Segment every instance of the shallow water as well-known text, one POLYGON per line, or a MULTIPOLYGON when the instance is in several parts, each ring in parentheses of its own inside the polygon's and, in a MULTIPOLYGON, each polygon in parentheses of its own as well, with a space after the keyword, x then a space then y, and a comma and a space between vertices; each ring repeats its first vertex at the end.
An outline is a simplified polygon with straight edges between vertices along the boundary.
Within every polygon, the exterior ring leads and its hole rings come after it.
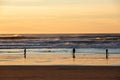
MULTIPOLYGON (((37 49, 27 49, 27 53, 30 54, 52 54, 50 53, 55 54, 57 53, 58 54, 71 54, 72 52, 72 48, 45 48, 39 49, 41 48, 37 49)), ((76 54, 105 54, 106 53, 106 49, 96 48, 76 48, 76 54)), ((0 55, 6 54, 10 55, 8 54, 15 54, 18 53, 16 54, 20 53, 18 54, 24 53, 24 49, 0 49, 0 55)), ((109 54, 120 54, 120 48, 109 48, 108 50, 109 54)))
POLYGON ((120 65, 120 34, 48 34, 44 35, 40 34, 26 34, 16 35, 12 34, 10 35, 0 35, 0 65, 45 65, 54 65, 61 64, 68 65, 66 64, 77 65, 116 65, 120 65), (76 58, 77 59, 73 60, 72 55, 72 49, 75 48, 76 48, 76 58), (109 60, 106 60, 105 57, 106 49, 108 49, 109 56, 109 60), (24 59, 24 48, 28 49, 27 50, 27 59, 24 59))
MULTIPOLYGON (((15 53, 4 53, 6 52, 0 53, 0 65, 120 65, 120 54, 117 53, 119 50, 117 49, 113 51, 112 51, 110 55, 109 53, 109 59, 106 59, 105 53, 103 49, 99 51, 99 49, 95 50, 95 49, 90 50, 88 49, 77 49, 76 57, 74 60, 72 57, 72 50, 70 49, 28 49, 27 52, 27 57, 25 60, 24 57, 23 49, 16 49, 12 50, 13 49, 9 50, 15 53), (116 51, 117 51, 115 55, 112 52, 116 51), (18 51, 18 53, 15 52, 18 51), (86 52, 88 51, 89 53, 86 52), (81 52, 83 53, 80 53, 81 52), (96 53, 97 52, 99 53, 96 53)), ((9 51, 8 48, 7 51, 9 51)), ((111 50, 113 50, 112 48, 111 50)))

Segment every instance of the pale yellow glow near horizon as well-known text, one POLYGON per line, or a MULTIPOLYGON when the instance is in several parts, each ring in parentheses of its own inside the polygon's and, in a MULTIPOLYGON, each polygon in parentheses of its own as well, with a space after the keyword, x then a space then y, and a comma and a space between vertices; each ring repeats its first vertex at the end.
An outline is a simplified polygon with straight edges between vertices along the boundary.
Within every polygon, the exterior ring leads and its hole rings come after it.
POLYGON ((80 0, 57 0, 59 1, 53 0, 29 0, 2 0, 0 6, 0 34, 24 34, 28 33, 33 34, 33 33, 40 34, 45 34, 52 33, 50 34, 59 33, 120 33, 120 15, 117 7, 113 2, 113 0, 84 0, 86 1, 80 0))

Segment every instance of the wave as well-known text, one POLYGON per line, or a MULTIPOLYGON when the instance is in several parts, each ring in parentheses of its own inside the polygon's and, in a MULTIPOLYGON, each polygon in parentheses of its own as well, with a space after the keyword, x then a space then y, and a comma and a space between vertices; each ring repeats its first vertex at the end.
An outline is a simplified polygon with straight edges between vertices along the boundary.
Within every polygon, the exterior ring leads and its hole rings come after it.
POLYGON ((74 47, 83 48, 81 47, 86 48, 120 48, 120 35, 116 34, 117 35, 113 34, 107 35, 96 34, 92 35, 88 34, 89 35, 84 34, 80 35, 76 34, 78 35, 73 34, 69 35, 49 35, 51 34, 47 35, 27 35, 23 34, 25 35, 0 35, 0 48, 70 48, 74 47))
POLYGON ((21 35, 17 35, 19 34, 15 35, 17 34, 13 35, 4 35, 0 36, 0 39, 37 39, 34 37, 28 37, 21 35))
POLYGON ((120 37, 97 37, 93 40, 105 40, 103 41, 108 40, 120 40, 120 37))

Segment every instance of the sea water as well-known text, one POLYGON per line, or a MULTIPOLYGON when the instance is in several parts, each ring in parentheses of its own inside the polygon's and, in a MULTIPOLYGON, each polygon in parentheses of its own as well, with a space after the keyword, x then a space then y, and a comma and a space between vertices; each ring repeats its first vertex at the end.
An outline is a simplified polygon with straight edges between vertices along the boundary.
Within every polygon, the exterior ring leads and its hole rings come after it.
MULTIPOLYGON (((29 59, 32 63, 36 63, 36 58, 37 60, 37 64, 38 64, 42 62, 47 62, 49 65, 49 62, 60 61, 69 60, 69 62, 72 58, 72 49, 75 48, 76 48, 76 58, 81 59, 105 59, 106 48, 107 50, 108 48, 109 55, 111 59, 119 59, 120 57, 120 34, 24 34, 20 35, 10 34, 8 35, 0 35, 0 62, 5 63, 7 64, 10 60, 10 62, 14 61, 16 62, 23 59, 24 49, 25 47, 27 50, 27 59, 29 59), (117 55, 117 56, 114 55, 118 54, 117 55), (35 61, 31 61, 34 60, 35 60, 35 61)), ((117 64, 120 63, 120 61, 119 60, 117 64)), ((29 63, 31 64, 30 62, 29 63)))

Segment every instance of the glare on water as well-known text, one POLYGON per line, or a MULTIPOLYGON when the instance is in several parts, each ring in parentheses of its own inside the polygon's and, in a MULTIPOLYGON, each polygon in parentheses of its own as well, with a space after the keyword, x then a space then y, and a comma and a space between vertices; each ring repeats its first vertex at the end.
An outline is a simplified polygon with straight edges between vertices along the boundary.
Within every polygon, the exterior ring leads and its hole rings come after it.
MULTIPOLYGON (((78 53, 79 51, 78 49, 78 52, 76 54, 76 58, 74 59, 72 58, 72 54, 71 49, 66 50, 66 48, 65 50, 64 48, 62 52, 61 49, 36 49, 34 50, 30 49, 26 51, 28 51, 27 53, 27 57, 28 58, 24 59, 24 54, 22 50, 23 49, 17 50, 13 49, 15 50, 10 50, 12 51, 11 54, 9 50, 9 53, 5 53, 5 52, 0 53, 0 65, 120 65, 120 54, 109 54, 109 59, 107 59, 105 58, 105 54, 100 53, 94 54, 96 53, 91 54, 91 51, 90 53, 86 53, 86 51, 82 53, 78 53), (18 51, 18 54, 17 52, 18 51)), ((91 50, 87 50, 89 51, 91 50)))

